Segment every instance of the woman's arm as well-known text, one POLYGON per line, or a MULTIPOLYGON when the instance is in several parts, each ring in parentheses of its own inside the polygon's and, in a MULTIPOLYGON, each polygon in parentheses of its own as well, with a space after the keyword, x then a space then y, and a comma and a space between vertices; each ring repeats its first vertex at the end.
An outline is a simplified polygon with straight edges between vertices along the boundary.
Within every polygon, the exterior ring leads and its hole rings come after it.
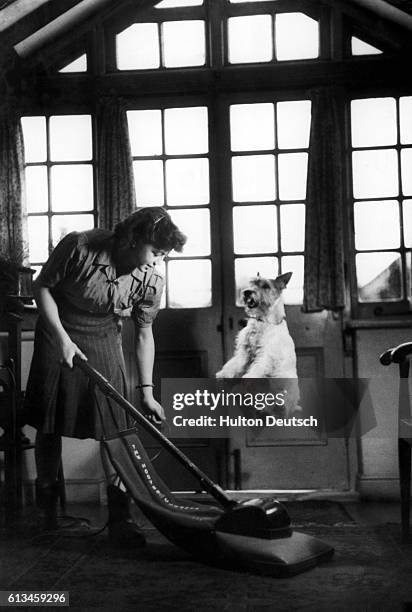
POLYGON ((71 368, 73 367, 73 356, 78 355, 81 359, 87 360, 87 358, 72 340, 64 328, 59 317, 58 308, 49 288, 35 283, 34 286, 34 296, 40 313, 47 326, 55 339, 58 350, 60 363, 71 368))
MULTIPOLYGON (((155 349, 152 329, 151 325, 147 327, 141 327, 135 326, 135 339, 136 359, 139 383, 141 385, 147 384, 151 385, 152 383, 155 349)), ((149 386, 140 388, 141 398, 141 403, 143 410, 153 415, 154 420, 159 423, 165 419, 163 408, 156 400, 153 396, 153 387, 149 386)))

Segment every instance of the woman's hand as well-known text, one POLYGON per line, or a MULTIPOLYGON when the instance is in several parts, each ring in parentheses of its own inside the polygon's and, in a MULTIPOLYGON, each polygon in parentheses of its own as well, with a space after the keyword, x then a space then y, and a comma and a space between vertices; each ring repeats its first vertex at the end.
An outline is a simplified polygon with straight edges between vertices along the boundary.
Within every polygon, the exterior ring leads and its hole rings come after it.
POLYGON ((87 358, 84 354, 75 343, 68 339, 60 344, 59 349, 59 363, 66 367, 73 368, 73 359, 75 355, 79 356, 83 360, 87 361, 87 358))
POLYGON ((141 408, 144 414, 150 421, 154 421, 156 424, 160 424, 165 420, 165 416, 163 408, 157 400, 152 396, 147 396, 143 395, 141 399, 141 408))

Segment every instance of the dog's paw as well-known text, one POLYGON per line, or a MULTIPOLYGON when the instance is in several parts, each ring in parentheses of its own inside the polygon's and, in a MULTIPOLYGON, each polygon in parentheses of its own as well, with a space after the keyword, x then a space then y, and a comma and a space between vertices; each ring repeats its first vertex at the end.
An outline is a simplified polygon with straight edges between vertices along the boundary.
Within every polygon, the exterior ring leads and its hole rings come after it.
POLYGON ((221 370, 215 374, 215 378, 220 379, 225 378, 223 371, 224 370, 221 370))
POLYGON ((252 371, 254 372, 248 372, 243 375, 242 378, 250 379, 253 378, 253 379, 258 378, 265 378, 264 374, 260 372, 256 371, 252 371))

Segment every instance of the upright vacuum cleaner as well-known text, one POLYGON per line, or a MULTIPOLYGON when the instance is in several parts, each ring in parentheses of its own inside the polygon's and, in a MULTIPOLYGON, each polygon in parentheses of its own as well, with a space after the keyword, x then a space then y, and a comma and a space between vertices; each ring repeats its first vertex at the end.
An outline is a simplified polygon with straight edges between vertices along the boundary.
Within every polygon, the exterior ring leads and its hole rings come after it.
POLYGON ((127 400, 96 370, 86 362, 75 356, 74 363, 102 392, 105 396, 112 399, 132 417, 136 423, 147 431, 185 467, 199 482, 202 488, 214 498, 216 505, 203 504, 176 498, 156 472, 139 438, 137 429, 122 431, 103 442, 113 466, 127 490, 143 513, 162 534, 175 544, 202 560, 226 567, 237 568, 272 576, 287 576, 296 574, 331 558, 334 551, 332 547, 316 538, 293 530, 287 510, 274 498, 254 499, 238 502, 231 500, 222 489, 205 474, 127 400))

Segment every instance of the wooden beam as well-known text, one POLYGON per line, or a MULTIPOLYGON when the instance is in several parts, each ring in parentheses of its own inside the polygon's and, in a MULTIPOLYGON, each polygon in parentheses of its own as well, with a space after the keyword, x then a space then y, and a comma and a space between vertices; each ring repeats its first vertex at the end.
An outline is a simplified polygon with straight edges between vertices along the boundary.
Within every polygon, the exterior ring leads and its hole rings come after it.
POLYGON ((410 91, 412 84, 412 75, 410 69, 410 57, 386 59, 380 57, 363 57, 337 61, 297 62, 292 65, 279 64, 274 66, 235 66, 216 71, 209 69, 184 69, 180 71, 139 73, 121 72, 101 76, 81 75, 59 75, 36 78, 34 74, 26 90, 34 92, 30 98, 28 94, 24 102, 28 112, 38 104, 44 109, 45 99, 51 111, 63 107, 72 108, 77 105, 94 108, 96 99, 103 95, 116 95, 133 100, 166 94, 173 96, 186 95, 195 95, 208 96, 212 93, 263 92, 286 93, 307 91, 313 87, 333 84, 343 86, 346 91, 360 92, 375 91, 410 91))
POLYGON ((374 13, 382 18, 390 21, 412 32, 412 15, 410 15, 406 12, 390 4, 384 0, 349 0, 353 3, 374 13))
POLYGON ((21 19, 51 0, 15 0, 13 3, 0 10, 0 33, 12 26, 21 19))
MULTIPOLYGON (((82 0, 70 9, 63 13, 46 25, 14 46, 14 49, 21 58, 27 58, 46 45, 59 38, 63 37, 69 31, 85 22, 93 15, 99 15, 100 11, 108 7, 113 7, 113 0, 82 0)), ((139 0, 135 2, 136 9, 143 8, 154 4, 156 0, 139 0)))
POLYGON ((28 57, 47 43, 64 34, 93 13, 106 4, 110 0, 83 0, 72 8, 65 12, 33 34, 15 45, 14 48, 17 54, 22 58, 28 57))

